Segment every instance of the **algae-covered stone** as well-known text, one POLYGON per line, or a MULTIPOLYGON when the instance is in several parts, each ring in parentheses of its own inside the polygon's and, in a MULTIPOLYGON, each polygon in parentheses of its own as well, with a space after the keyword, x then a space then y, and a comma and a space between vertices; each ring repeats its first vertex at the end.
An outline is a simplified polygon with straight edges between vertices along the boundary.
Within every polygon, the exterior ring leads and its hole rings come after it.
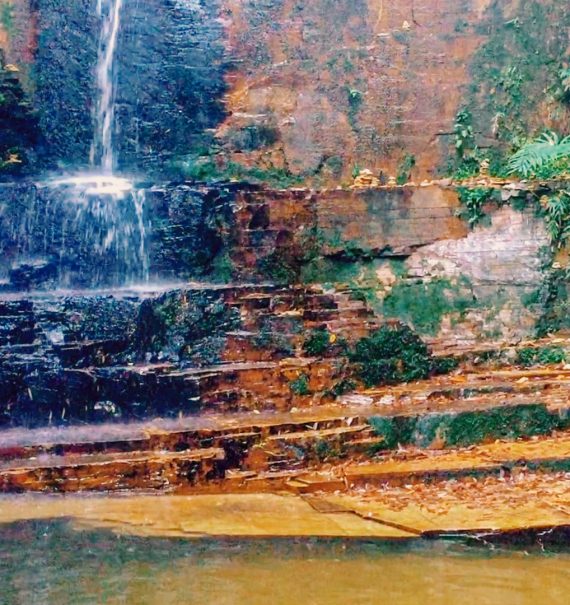
POLYGON ((432 367, 431 356, 425 343, 407 326, 403 324, 384 324, 380 329, 358 342, 354 350, 349 356, 351 361, 356 364, 358 377, 369 387, 421 379, 428 376, 432 367))
POLYGON ((513 440, 523 437, 547 435, 568 425, 566 415, 550 412, 544 404, 529 404, 513 405, 461 412, 424 414, 416 416, 372 417, 368 420, 377 435, 383 438, 385 449, 393 449, 400 445, 411 445, 419 447, 461 447, 503 439, 513 440))

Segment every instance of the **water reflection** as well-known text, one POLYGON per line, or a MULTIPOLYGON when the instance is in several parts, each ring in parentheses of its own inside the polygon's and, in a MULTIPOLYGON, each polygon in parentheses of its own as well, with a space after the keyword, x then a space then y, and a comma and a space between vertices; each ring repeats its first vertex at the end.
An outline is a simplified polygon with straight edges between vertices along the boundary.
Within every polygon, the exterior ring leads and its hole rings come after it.
POLYGON ((25 522, 0 527, 0 600, 7 605, 17 604, 78 605, 86 604, 169 605, 263 605, 344 605, 380 603, 410 605, 432 604, 439 605, 512 605, 567 604, 570 587, 570 556, 567 552, 519 551, 473 547, 452 543, 415 541, 397 545, 379 542, 331 540, 225 542, 119 536, 107 531, 76 531, 65 521, 51 522, 25 522))

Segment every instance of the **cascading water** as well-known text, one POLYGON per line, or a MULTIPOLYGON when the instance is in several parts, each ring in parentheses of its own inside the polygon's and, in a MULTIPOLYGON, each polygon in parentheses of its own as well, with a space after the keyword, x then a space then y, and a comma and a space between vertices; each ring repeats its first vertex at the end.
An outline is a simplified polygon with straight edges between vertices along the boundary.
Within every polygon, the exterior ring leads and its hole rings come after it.
POLYGON ((115 118, 115 91, 117 80, 115 57, 119 46, 123 0, 97 0, 96 11, 101 24, 98 58, 96 69, 97 95, 94 105, 94 132, 90 155, 90 171, 37 183, 37 197, 35 203, 20 218, 20 224, 14 228, 19 251, 11 273, 19 268, 52 267, 50 285, 67 288, 79 287, 83 288, 130 286, 148 282, 149 276, 148 233, 145 209, 145 192, 128 179, 115 175, 115 155, 113 145, 115 118), (93 267, 90 271, 83 270, 87 266, 93 267))
POLYGON ((97 15, 102 21, 102 27, 99 48, 99 54, 97 70, 97 80, 99 97, 96 107, 94 139, 92 143, 90 157, 91 165, 100 168, 104 174, 112 174, 114 167, 113 139, 112 134, 115 110, 115 82, 114 65, 121 19, 121 12, 123 0, 97 0, 97 15))

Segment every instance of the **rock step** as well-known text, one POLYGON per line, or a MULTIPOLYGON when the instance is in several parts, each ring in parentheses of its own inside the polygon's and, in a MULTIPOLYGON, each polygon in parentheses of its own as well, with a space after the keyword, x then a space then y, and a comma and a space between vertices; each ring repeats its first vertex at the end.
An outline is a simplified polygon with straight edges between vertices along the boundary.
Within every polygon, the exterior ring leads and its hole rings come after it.
POLYGON ((241 315, 241 328, 246 331, 262 333, 271 332, 281 335, 297 335, 298 340, 306 337, 308 332, 325 327, 330 331, 351 341, 368 334, 370 330, 378 326, 379 322, 364 310, 347 312, 340 310, 308 310, 295 310, 278 313, 272 312, 263 313, 259 312, 247 315, 241 315), (358 329, 358 334, 353 334, 353 328, 358 329))
POLYGON ((62 363, 63 367, 69 368, 76 367, 103 366, 116 355, 126 350, 129 341, 117 339, 90 341, 86 340, 54 345, 52 348, 54 353, 62 363))
POLYGON ((281 286, 264 287, 258 291, 236 296, 236 293, 230 290, 223 294, 227 304, 245 310, 256 311, 269 310, 277 313, 301 309, 325 309, 336 310, 343 299, 333 294, 326 293, 322 290, 299 287, 295 288, 285 289, 281 286))
MULTIPOLYGON (((45 422, 95 422, 112 419, 186 415, 208 411, 286 410, 330 403, 332 399, 326 392, 344 379, 343 359, 288 358, 280 360, 226 363, 200 368, 179 369, 168 363, 127 366, 71 368, 51 373, 48 361, 25 356, 11 364, 12 373, 25 372, 31 376, 24 394, 26 398, 11 413, 28 414, 36 421, 41 412, 45 422), (82 415, 73 416, 74 411, 82 415)), ((438 377, 416 383, 363 391, 340 397, 339 404, 377 406, 396 413, 398 406, 412 404, 431 406, 434 410, 459 405, 463 402, 473 406, 539 402, 564 409, 564 402, 570 399, 570 371, 560 368, 497 371, 490 375, 482 372, 438 377)), ((120 346, 119 342, 96 343, 84 349, 65 350, 68 355, 86 355, 83 361, 89 361, 89 355, 99 356, 100 364, 110 346, 120 346)), ((5 370, 5 383, 9 384, 12 375, 5 370)), ((9 400, 10 392, 4 395, 9 400)))
POLYGON ((124 340, 113 339, 96 341, 84 340, 46 346, 35 337, 30 338, 28 343, 12 344, 4 346, 0 345, 0 358, 16 360, 20 356, 24 360, 31 355, 44 359, 48 356, 52 356, 58 360, 63 368, 79 368, 104 366, 113 362, 113 356, 123 352, 129 344, 124 340))
POLYGON ((252 489, 261 491, 286 490, 301 494, 308 494, 317 492, 330 493, 339 490, 382 487, 409 487, 416 484, 433 483, 455 479, 470 478, 475 482, 489 476, 496 476, 508 481, 523 473, 533 472, 550 473, 570 471, 570 434, 561 436, 511 442, 501 442, 453 450, 434 451, 402 450, 390 455, 380 457, 376 463, 364 462, 332 467, 326 471, 306 471, 302 469, 292 469, 285 471, 266 470, 257 473, 245 472, 228 476, 236 490, 248 491, 252 489))
POLYGON ((293 445, 300 445, 308 441, 321 440, 325 440, 331 437, 349 438, 355 435, 361 436, 362 434, 371 432, 371 427, 368 425, 360 424, 354 426, 338 427, 282 433, 271 435, 265 439, 264 444, 275 444, 279 447, 293 445))
POLYGON ((16 460, 0 466, 0 492, 45 491, 65 492, 144 489, 167 489, 182 485, 190 485, 221 477, 223 473, 221 465, 225 457, 224 450, 216 448, 197 450, 190 450, 183 452, 133 452, 116 454, 68 455, 64 456, 48 455, 34 459, 16 460))
POLYGON ((447 479, 468 476, 474 477, 492 474, 507 477, 518 471, 566 471, 570 470, 570 436, 564 435, 559 437, 513 442, 499 442, 450 451, 426 452, 400 452, 395 456, 374 464, 365 464, 346 467, 343 473, 350 486, 370 484, 381 484, 400 485, 437 479, 447 479))
POLYGON ((21 298, 23 299, 7 300, 0 299, 0 318, 4 319, 11 316, 20 315, 27 315, 33 311, 33 304, 29 299, 21 298))
POLYGON ((258 362, 278 361, 290 357, 296 347, 302 343, 302 337, 298 334, 283 334, 275 335, 271 333, 265 334, 251 331, 227 332, 225 345, 220 357, 223 363, 258 362))
POLYGON ((35 322, 29 319, 27 315, 7 315, 0 318, 0 346, 17 345, 25 345, 33 343, 36 337, 35 322))
POLYGON ((68 455, 104 453, 116 453, 141 450, 180 451, 214 446, 231 449, 238 442, 248 441, 248 448, 252 440, 257 443, 271 436, 310 430, 314 431, 349 426, 354 423, 365 424, 367 415, 366 410, 330 408, 316 411, 265 415, 235 414, 220 416, 209 416, 189 417, 162 427, 144 424, 138 425, 110 425, 56 429, 18 430, 0 433, 0 460, 35 457, 47 454, 68 455))
POLYGON ((369 416, 366 422, 327 430, 313 430, 273 436, 260 442, 258 446, 251 449, 243 465, 246 470, 262 470, 271 466, 274 457, 283 456, 279 460, 300 461, 305 465, 313 466, 345 457, 349 454, 358 459, 368 459, 378 453, 412 447, 427 450, 438 448, 454 449, 501 439, 515 440, 562 433, 570 429, 570 404, 566 405, 565 410, 549 411, 546 406, 538 404, 514 404, 503 406, 492 406, 475 409, 467 407, 450 409, 430 413, 410 410, 400 415, 369 416))
MULTIPOLYGON (((206 411, 228 411, 272 409, 286 410, 292 407, 306 407, 321 400, 323 392, 342 379, 343 362, 335 359, 290 358, 279 361, 264 361, 241 363, 227 363, 200 368, 179 369, 170 364, 161 364, 65 369, 58 375, 57 390, 53 390, 53 418, 89 421, 105 414, 108 418, 119 417, 128 418, 184 415, 206 411), (85 415, 78 419, 69 416, 75 410, 85 415)), ((32 386, 26 409, 33 409, 36 389, 44 388, 50 391, 53 387, 48 375, 38 377, 37 384, 32 386)))
POLYGON ((212 447, 223 448, 226 453, 226 468, 254 468, 258 471, 268 464, 267 452, 272 453, 272 463, 282 454, 279 462, 290 463, 292 459, 287 452, 295 451, 294 459, 305 464, 335 459, 352 453, 366 458, 380 451, 388 451, 405 447, 428 448, 454 448, 503 439, 516 440, 570 429, 570 402, 551 407, 533 401, 504 403, 490 399, 475 402, 461 401, 436 406, 426 403, 394 406, 326 406, 293 412, 248 414, 203 415, 153 424, 149 423, 26 430, 16 430, 0 433, 0 460, 20 459, 48 455, 108 454, 135 451, 180 451, 212 447))
POLYGON ((347 426, 341 426, 317 429, 306 429, 302 431, 287 432, 271 435, 262 440, 247 452, 242 466, 243 470, 274 470, 276 465, 280 467, 290 467, 292 464, 306 466, 345 457, 350 449, 350 445, 365 438, 372 438, 372 428, 367 424, 351 424, 347 426))
POLYGON ((521 349, 531 348, 560 347, 566 349, 570 348, 570 338, 566 335, 561 333, 556 335, 530 341, 519 341, 515 342, 501 341, 479 343, 477 342, 466 342, 462 343, 455 339, 451 341, 446 341, 438 339, 424 339, 436 356, 453 356, 465 363, 481 362, 481 358, 487 358, 490 356, 498 356, 502 353, 513 353, 521 349))
MULTIPOLYGON (((146 416, 159 415, 166 412, 188 414, 210 410, 230 412, 262 409, 281 410, 325 403, 327 391, 344 378, 344 359, 315 359, 298 357, 272 361, 237 362, 205 367, 179 370, 167 365, 154 365, 69 370, 64 375, 69 386, 66 391, 66 398, 73 403, 72 407, 97 405, 99 401, 109 401, 118 412, 127 418, 135 414, 135 408, 149 411, 146 416)), ((562 370, 540 370, 536 369, 498 373, 490 378, 482 374, 448 377, 388 388, 370 390, 340 398, 342 403, 352 404, 356 397, 368 404, 391 405, 401 403, 447 400, 451 402, 487 397, 505 400, 512 397, 528 398, 534 396, 539 401, 570 395, 570 372, 562 370)))
MULTIPOLYGON (((557 367, 546 368, 514 369, 501 371, 455 374, 439 377, 435 377, 428 380, 399 385, 389 388, 368 389, 357 394, 363 401, 396 403, 400 401, 426 401, 431 399, 446 398, 450 400, 466 399, 481 395, 504 394, 518 394, 541 393, 558 390, 566 392, 570 387, 570 370, 557 367)), ((350 403, 355 395, 346 395, 339 400, 350 403)))

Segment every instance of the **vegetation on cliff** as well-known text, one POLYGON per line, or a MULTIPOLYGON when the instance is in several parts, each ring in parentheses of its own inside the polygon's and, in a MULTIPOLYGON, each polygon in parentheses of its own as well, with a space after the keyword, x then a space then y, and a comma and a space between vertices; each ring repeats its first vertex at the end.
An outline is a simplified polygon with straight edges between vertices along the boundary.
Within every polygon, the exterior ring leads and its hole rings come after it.
POLYGON ((543 178, 550 178, 562 175, 570 170, 570 136, 561 138, 556 132, 545 132, 535 140, 524 145, 515 153, 511 156, 508 162, 508 173, 526 178, 532 177, 543 178))
POLYGON ((18 174, 25 170, 30 161, 29 151, 37 143, 37 126, 36 117, 26 97, 18 78, 18 71, 15 66, 5 64, 3 57, 0 53, 0 131, 2 135, 0 139, 0 174, 18 174))
POLYGON ((567 33, 570 22, 570 14, 565 3, 552 1, 541 2, 533 1, 520 4, 509 13, 504 3, 495 1, 491 5, 478 29, 487 39, 476 52, 470 66, 470 83, 463 106, 457 114, 454 130, 455 158, 451 163, 451 172, 459 179, 478 175, 479 162, 487 157, 490 162, 490 173, 494 176, 506 176, 513 173, 524 178, 534 175, 540 178, 548 178, 568 170, 568 141, 563 136, 568 133, 568 121, 570 106, 570 72, 568 68, 567 33), (562 132, 560 138, 549 131, 562 132))
POLYGON ((414 331, 406 325, 401 323, 386 324, 369 336, 360 340, 349 355, 349 359, 355 365, 357 377, 368 387, 412 381, 426 378, 432 370, 432 359, 428 347, 414 331))

